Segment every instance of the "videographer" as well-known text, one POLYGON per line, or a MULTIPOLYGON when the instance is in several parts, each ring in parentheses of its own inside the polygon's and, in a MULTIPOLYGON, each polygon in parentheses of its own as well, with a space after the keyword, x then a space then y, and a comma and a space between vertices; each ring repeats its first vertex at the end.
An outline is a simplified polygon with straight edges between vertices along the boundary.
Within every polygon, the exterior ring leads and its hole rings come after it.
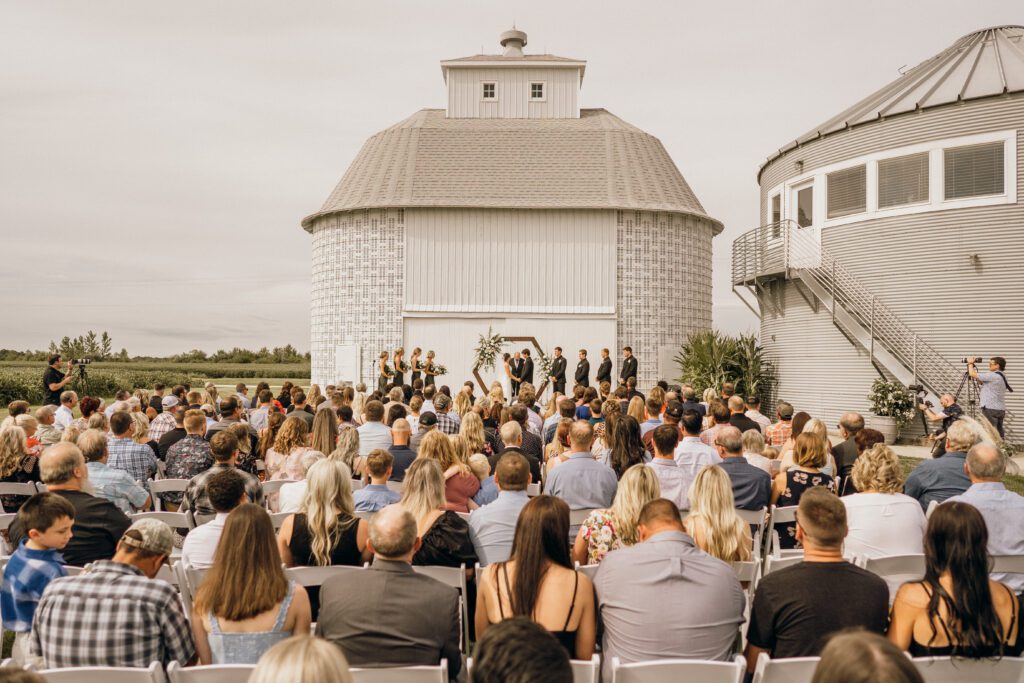
POLYGON ((72 373, 73 363, 70 359, 66 364, 66 374, 60 370, 61 362, 61 355, 55 354, 48 357, 48 368, 44 371, 43 382, 44 397, 43 404, 48 405, 60 406, 60 396, 65 386, 73 381, 74 377, 72 373))
POLYGON ((941 410, 933 411, 929 404, 922 403, 917 406, 930 422, 941 422, 941 429, 937 433, 928 435, 930 439, 936 442, 933 448, 933 457, 939 457, 945 453, 945 438, 950 425, 963 415, 963 410, 956 402, 952 395, 947 393, 942 395, 939 400, 941 410))
POLYGON ((985 416, 997 430, 1001 438, 1005 438, 1004 429, 1005 407, 1005 392, 1013 392, 1004 374, 1006 363, 1005 358, 994 356, 989 359, 988 372, 978 372, 976 364, 980 359, 976 357, 970 357, 966 359, 970 376, 980 384, 980 395, 979 400, 982 411, 985 416))

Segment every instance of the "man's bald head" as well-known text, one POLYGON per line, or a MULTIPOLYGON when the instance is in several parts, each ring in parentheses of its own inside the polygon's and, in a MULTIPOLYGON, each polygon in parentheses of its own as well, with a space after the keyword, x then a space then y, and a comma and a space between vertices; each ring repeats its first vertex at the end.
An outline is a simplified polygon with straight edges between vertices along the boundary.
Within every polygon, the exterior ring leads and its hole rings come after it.
POLYGON ((59 442, 45 450, 39 461, 41 480, 48 485, 60 485, 67 484, 73 480, 81 479, 85 466, 84 456, 78 446, 70 442, 59 442))
POLYGON ((588 421, 578 420, 572 424, 569 435, 569 439, 573 452, 580 452, 589 451, 594 439, 593 428, 588 421))
POLYGON ((998 448, 987 442, 982 442, 972 447, 968 452, 966 460, 967 473, 973 482, 997 482, 1001 481, 1006 471, 1006 462, 1005 458, 998 448))
POLYGON ((741 413, 745 412, 745 403, 742 397, 733 395, 729 397, 727 404, 729 409, 733 413, 741 413))
POLYGON ((411 561, 411 555, 415 552, 417 545, 417 530, 416 521, 412 514, 398 504, 392 504, 375 513, 369 522, 369 541, 375 554, 384 560, 402 560, 411 561))
POLYGON ((725 426, 718 430, 715 440, 715 444, 723 448, 725 452, 731 455, 742 455, 742 434, 738 428, 731 426, 725 426))

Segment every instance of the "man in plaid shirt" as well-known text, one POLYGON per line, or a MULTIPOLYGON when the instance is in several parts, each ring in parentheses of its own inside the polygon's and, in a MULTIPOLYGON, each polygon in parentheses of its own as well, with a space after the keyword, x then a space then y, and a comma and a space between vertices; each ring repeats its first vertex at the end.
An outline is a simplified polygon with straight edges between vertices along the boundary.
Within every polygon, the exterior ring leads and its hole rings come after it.
POLYGON ((460 425, 460 419, 458 415, 448 412, 451 405, 451 399, 443 393, 439 393, 434 400, 436 410, 437 422, 437 429, 445 434, 452 435, 459 433, 460 425))
POLYGON ((166 667, 172 660, 186 666, 196 660, 196 653, 191 630, 184 614, 178 594, 170 584, 154 578, 173 550, 173 532, 165 523, 153 519, 141 519, 132 524, 122 537, 112 560, 97 561, 82 575, 53 580, 43 594, 36 611, 30 653, 43 657, 47 668, 92 666, 145 668, 155 661, 166 667))
POLYGON ((148 435, 149 440, 159 442, 162 436, 176 427, 175 417, 173 408, 177 406, 179 402, 178 398, 171 396, 166 396, 161 400, 162 412, 154 418, 150 424, 148 435))
POLYGON ((124 411, 117 411, 110 416, 110 431, 115 437, 108 442, 108 464, 111 468, 124 470, 129 473, 134 480, 143 483, 152 477, 157 472, 157 460, 152 450, 149 446, 135 442, 131 437, 131 433, 134 427, 134 423, 129 413, 124 411))
POLYGON ((192 478, 186 488, 179 511, 184 512, 192 511, 204 515, 215 515, 217 511, 210 501, 207 489, 208 482, 216 473, 229 469, 236 471, 245 481, 245 490, 250 502, 263 506, 265 501, 262 485, 256 476, 236 467, 238 451, 238 438, 229 431, 219 431, 211 439, 210 446, 214 462, 213 466, 192 478))
POLYGON ((777 410, 778 422, 764 429, 764 435, 767 446, 779 447, 785 444, 792 434, 792 426, 791 422, 794 414, 794 409, 792 405, 786 402, 779 402, 777 410))

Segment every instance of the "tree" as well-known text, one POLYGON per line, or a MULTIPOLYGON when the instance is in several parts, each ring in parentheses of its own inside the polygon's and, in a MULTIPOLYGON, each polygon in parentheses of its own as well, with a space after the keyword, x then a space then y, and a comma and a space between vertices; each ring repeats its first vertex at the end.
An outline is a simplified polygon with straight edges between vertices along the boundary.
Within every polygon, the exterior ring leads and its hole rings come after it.
POLYGON ((106 331, 103 331, 101 336, 100 345, 100 355, 102 359, 106 360, 110 358, 112 353, 112 339, 106 331))

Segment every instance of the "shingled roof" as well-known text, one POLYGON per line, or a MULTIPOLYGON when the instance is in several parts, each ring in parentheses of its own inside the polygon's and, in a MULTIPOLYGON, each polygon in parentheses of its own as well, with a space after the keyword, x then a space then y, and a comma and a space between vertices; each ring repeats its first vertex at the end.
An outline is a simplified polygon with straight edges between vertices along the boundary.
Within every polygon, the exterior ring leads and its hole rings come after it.
POLYGON ((373 136, 366 142, 321 209, 301 222, 308 231, 317 218, 334 213, 369 208, 449 207, 454 208, 551 209, 617 209, 655 211, 691 214, 711 220, 715 235, 722 231, 722 223, 709 217, 659 140, 602 109, 581 109, 580 118, 546 119, 494 119, 446 118, 444 110, 424 109, 373 136))

